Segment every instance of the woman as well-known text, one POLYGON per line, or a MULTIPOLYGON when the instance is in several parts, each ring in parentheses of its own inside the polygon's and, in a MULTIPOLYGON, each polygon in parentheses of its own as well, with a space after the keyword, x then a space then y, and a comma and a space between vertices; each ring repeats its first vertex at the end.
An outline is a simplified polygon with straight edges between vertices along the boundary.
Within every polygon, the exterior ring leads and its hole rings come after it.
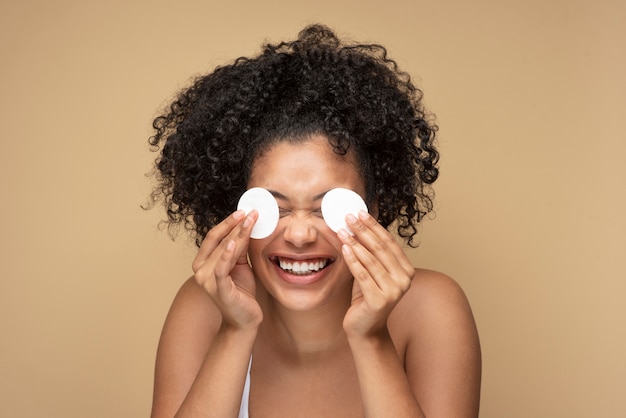
POLYGON ((265 46, 259 57, 241 58, 198 79, 178 96, 165 113, 155 119, 151 144, 162 151, 157 162, 158 185, 151 196, 164 201, 171 226, 182 224, 193 233, 200 248, 192 265, 195 274, 183 284, 168 314, 158 348, 152 416, 269 417, 477 417, 480 387, 480 350, 473 316, 464 294, 453 280, 437 272, 414 268, 387 227, 413 246, 417 223, 432 209, 430 186, 437 178, 438 154, 433 144, 436 128, 421 104, 421 93, 378 45, 342 44, 328 28, 318 25, 305 28, 295 41, 265 46), (260 213, 235 210, 239 196, 252 187, 266 188, 275 197, 281 212, 278 226, 268 238, 249 238, 260 213), (323 196, 333 188, 352 189, 366 201, 369 210, 346 216, 347 227, 334 232, 326 225, 320 209, 323 196))

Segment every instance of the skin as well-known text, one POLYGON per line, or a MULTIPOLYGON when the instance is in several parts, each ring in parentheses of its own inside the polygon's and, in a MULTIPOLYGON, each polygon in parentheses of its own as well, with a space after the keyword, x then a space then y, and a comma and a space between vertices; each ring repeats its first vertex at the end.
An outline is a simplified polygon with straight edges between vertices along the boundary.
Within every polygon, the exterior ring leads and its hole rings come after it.
POLYGON ((152 417, 190 416, 237 417, 250 358, 252 354, 250 410, 254 417, 308 417, 331 416, 354 417, 477 417, 480 391, 480 348, 472 313, 463 292, 453 280, 442 274, 414 268, 397 242, 375 219, 376 207, 369 208, 373 216, 364 212, 346 219, 354 237, 342 230, 335 234, 324 223, 319 206, 324 193, 338 186, 350 189, 364 196, 365 186, 352 153, 342 156, 335 154, 324 137, 315 136, 303 142, 279 142, 255 160, 248 187, 264 187, 274 194, 282 212, 274 234, 260 241, 248 238, 258 214, 253 210, 247 217, 239 210, 209 232, 192 264, 194 275, 182 286, 167 316, 157 355, 152 417), (278 261, 327 261, 326 267, 310 274, 296 275, 279 267, 278 261))

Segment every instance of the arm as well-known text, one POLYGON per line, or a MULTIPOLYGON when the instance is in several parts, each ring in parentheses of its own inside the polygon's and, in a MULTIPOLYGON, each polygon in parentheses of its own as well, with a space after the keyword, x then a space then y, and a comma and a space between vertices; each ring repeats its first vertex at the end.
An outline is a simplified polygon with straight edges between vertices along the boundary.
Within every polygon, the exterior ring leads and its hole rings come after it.
POLYGON ((357 371, 360 389, 364 405, 365 417, 407 417, 424 418, 425 416, 419 403, 413 392, 402 364, 389 333, 381 330, 377 335, 372 335, 365 338, 352 336, 349 340, 357 371))
POLYGON ((357 218, 349 214, 345 219, 356 236, 351 236, 344 231, 339 231, 338 236, 343 243, 342 254, 354 278, 351 306, 346 314, 343 324, 354 359, 362 398, 365 417, 409 417, 424 418, 425 416, 412 389, 390 335, 388 327, 389 316, 403 296, 409 289, 415 271, 400 247, 385 229, 369 214, 361 212, 357 218))
POLYGON ((477 418, 479 409, 481 380, 481 350, 475 322, 467 299, 461 288, 450 278, 437 272, 418 270, 412 283, 411 288, 400 302, 390 317, 389 326, 397 346, 404 347, 405 370, 413 391, 427 417, 444 417, 477 418))
POLYGON ((245 259, 245 251, 250 230, 254 222, 254 215, 250 222, 242 222, 241 216, 235 214, 209 232, 193 263, 194 277, 185 283, 174 300, 163 329, 157 356, 152 417, 194 416, 229 417, 236 416, 239 409, 248 363, 262 314, 254 296, 254 279, 245 259))
POLYGON ((425 288, 424 272, 416 273, 400 247, 387 232, 369 215, 362 213, 358 219, 349 216, 347 220, 355 234, 354 238, 340 232, 345 260, 354 276, 353 302, 343 322, 355 361, 366 416, 385 417, 401 416, 422 417, 476 417, 480 382, 480 353, 474 323, 466 299, 456 284, 449 279, 430 280, 436 284, 425 288), (403 353, 395 351, 399 346, 403 353), (393 331, 393 341, 389 331, 393 331))

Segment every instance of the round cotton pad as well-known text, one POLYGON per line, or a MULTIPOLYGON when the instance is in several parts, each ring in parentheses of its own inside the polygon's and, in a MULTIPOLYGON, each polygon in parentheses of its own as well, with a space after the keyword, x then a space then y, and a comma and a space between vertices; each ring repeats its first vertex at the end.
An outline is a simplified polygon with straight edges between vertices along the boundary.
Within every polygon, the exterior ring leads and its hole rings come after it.
POLYGON ((322 200, 321 207, 323 218, 330 229, 336 232, 343 228, 353 235, 352 231, 348 227, 345 221, 346 215, 351 214, 357 216, 359 211, 363 210, 367 211, 367 206, 359 194, 351 190, 342 188, 335 188, 326 193, 322 200))
POLYGON ((257 209, 259 216, 251 232, 251 238, 262 239, 267 237, 272 234, 276 227, 279 219, 279 210, 278 205, 274 197, 268 190, 258 187, 247 190, 240 198, 238 204, 237 209, 243 209, 247 215, 252 209, 257 209))

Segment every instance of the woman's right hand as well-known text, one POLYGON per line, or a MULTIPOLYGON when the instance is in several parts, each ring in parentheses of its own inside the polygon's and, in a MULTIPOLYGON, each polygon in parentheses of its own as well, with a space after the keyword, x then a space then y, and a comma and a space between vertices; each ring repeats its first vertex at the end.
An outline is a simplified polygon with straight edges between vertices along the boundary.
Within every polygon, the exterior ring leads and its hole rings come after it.
POLYGON ((248 329, 258 327, 262 320, 262 311, 255 297, 256 291, 256 285, 254 275, 247 259, 247 250, 251 231, 258 218, 258 212, 253 210, 246 216, 243 210, 238 210, 208 232, 192 264, 195 279, 206 291, 212 300, 221 312, 223 324, 239 329, 248 329))

